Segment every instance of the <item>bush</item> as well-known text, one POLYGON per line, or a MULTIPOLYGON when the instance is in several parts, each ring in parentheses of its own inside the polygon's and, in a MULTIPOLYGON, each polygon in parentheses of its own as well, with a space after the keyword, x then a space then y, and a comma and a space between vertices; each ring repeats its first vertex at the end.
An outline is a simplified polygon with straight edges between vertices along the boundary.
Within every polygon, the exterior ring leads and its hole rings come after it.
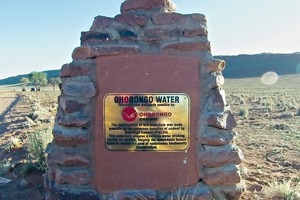
POLYGON ((247 119, 249 116, 249 112, 248 108, 242 108, 239 113, 239 116, 241 116, 247 119))
POLYGON ((46 148, 48 144, 52 141, 53 137, 51 131, 48 129, 44 129, 46 130, 42 130, 35 132, 34 132, 29 135, 28 152, 28 156, 29 162, 33 164, 40 170, 44 171, 47 169, 46 158, 46 148))
POLYGON ((4 160, 0 161, 0 175, 6 174, 12 166, 11 161, 10 159, 2 159, 4 160))
POLYGON ((274 182, 269 184, 269 185, 266 189, 266 194, 270 197, 285 200, 299 200, 300 198, 300 184, 292 185, 292 180, 284 181, 280 183, 276 180, 274 182))

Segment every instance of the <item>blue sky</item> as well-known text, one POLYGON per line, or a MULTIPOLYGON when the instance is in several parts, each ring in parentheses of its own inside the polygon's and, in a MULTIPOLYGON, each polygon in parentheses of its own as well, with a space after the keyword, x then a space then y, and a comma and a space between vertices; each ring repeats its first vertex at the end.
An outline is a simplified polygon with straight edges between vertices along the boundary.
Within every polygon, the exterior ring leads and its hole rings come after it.
MULTIPOLYGON (((80 45, 80 31, 87 31, 90 27, 95 16, 100 15, 112 17, 120 13, 119 9, 123 0, 31 0, 0 0, 0 75, 0 79, 15 75, 29 73, 33 71, 41 71, 51 69, 58 69, 64 64, 72 61, 71 56, 73 49, 80 45)), ((266 52, 277 53, 287 53, 300 52, 300 0, 227 0, 172 0, 177 6, 177 12, 186 14, 193 13, 200 13, 205 14, 208 18, 208 23, 209 39, 211 42, 213 55, 226 55, 249 54, 266 52)))

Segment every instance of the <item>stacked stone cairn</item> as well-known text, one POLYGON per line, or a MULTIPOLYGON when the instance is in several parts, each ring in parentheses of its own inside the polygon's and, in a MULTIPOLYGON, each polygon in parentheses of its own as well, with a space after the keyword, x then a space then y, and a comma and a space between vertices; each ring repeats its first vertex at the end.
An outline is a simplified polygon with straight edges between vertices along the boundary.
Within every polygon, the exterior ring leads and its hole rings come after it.
POLYGON ((243 182, 240 175, 239 165, 244 157, 234 142, 238 134, 234 131, 236 123, 225 98, 225 93, 222 87, 225 81, 221 71, 225 68, 225 61, 214 59, 211 53, 210 43, 207 38, 207 18, 201 14, 180 14, 175 12, 176 6, 169 0, 126 0, 121 6, 121 13, 113 18, 102 16, 96 16, 90 30, 81 34, 81 46, 76 48, 72 55, 73 61, 62 66, 60 75, 62 80, 61 94, 58 99, 59 103, 56 121, 53 131, 54 141, 48 146, 48 170, 45 175, 45 186, 48 190, 46 200, 67 199, 114 199, 118 200, 133 199, 146 199, 150 200, 169 199, 186 199, 205 200, 216 199, 221 200, 228 199, 232 200, 239 199, 244 188, 243 182), (147 53, 198 56, 201 60, 199 77, 201 82, 200 90, 198 140, 198 167, 200 180, 197 186, 183 186, 174 191, 160 191, 153 189, 138 191, 117 191, 112 194, 102 194, 94 189, 91 183, 95 163, 92 157, 95 121, 95 109, 98 90, 96 72, 96 57, 112 55, 147 53))

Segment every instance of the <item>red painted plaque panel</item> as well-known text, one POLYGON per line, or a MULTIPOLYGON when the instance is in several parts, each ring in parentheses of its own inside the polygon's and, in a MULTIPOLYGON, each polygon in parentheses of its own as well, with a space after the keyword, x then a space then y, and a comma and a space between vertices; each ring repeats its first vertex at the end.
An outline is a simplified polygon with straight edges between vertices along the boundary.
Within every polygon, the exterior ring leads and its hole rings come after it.
POLYGON ((141 54, 137 55, 107 56, 97 58, 97 67, 98 93, 96 113, 96 122, 93 152, 95 167, 95 176, 93 180, 93 186, 103 193, 109 193, 121 190, 160 189, 170 189, 196 184, 199 180, 196 160, 198 109, 199 111, 199 92, 200 88, 199 81, 199 71, 200 59, 195 56, 183 56, 148 54, 141 54))

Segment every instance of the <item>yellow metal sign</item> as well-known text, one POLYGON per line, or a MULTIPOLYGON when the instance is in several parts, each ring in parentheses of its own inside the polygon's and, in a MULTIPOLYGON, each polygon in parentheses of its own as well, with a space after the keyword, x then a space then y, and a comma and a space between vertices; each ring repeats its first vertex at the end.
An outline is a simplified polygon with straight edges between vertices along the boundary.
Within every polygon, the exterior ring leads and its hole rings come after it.
POLYGON ((105 144, 107 149, 113 151, 183 151, 188 148, 190 139, 189 131, 190 115, 190 98, 185 94, 170 94, 166 93, 158 94, 109 94, 104 97, 104 122, 105 144))

